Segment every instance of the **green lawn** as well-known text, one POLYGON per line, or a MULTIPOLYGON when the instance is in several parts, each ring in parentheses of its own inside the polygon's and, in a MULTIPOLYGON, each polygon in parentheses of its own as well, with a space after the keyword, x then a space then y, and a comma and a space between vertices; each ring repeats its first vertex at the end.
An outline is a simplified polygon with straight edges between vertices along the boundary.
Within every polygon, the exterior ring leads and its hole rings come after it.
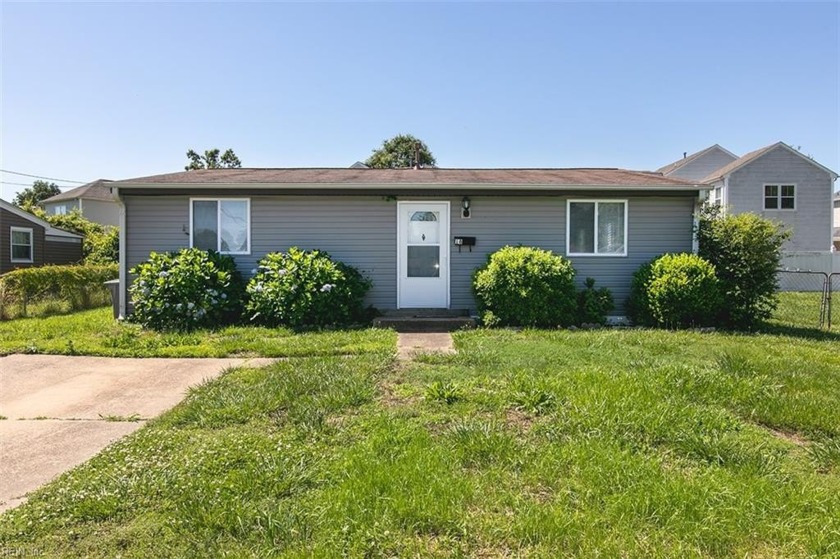
MULTIPOLYGON (((823 292, 785 292, 779 294, 779 305, 770 324, 806 328, 818 328, 820 325, 821 307, 823 300, 823 292)), ((831 331, 840 333, 840 292, 835 291, 832 296, 831 317, 831 331)), ((823 328, 828 328, 828 309, 825 309, 825 321, 823 328)))
POLYGON ((184 403, 33 495, 26 504, 0 517, 0 549, 59 557, 390 557, 413 556, 469 557, 840 557, 840 344, 833 338, 628 330, 576 331, 471 331, 456 335, 457 356, 428 356, 411 365, 397 364, 378 331, 353 332, 358 355, 301 357, 263 368, 235 370, 192 391, 184 403))
POLYGON ((137 325, 118 322, 113 319, 111 307, 107 307, 65 315, 0 321, 0 356, 15 353, 37 353, 126 357, 196 357, 259 356, 274 357, 355 354, 391 348, 395 342, 395 334, 382 330, 356 330, 300 334, 284 329, 253 327, 229 327, 214 331, 200 331, 192 333, 159 333, 143 330, 137 325))

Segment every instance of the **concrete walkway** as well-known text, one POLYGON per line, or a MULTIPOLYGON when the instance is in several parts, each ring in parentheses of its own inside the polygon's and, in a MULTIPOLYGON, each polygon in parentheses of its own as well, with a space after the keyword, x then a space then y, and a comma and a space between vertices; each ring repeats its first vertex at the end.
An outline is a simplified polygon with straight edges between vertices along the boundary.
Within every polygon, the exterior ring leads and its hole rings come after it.
POLYGON ((228 367, 265 365, 275 361, 271 359, 128 359, 34 355, 13 355, 0 358, 0 413, 5 419, 0 420, 0 513, 23 502, 26 494, 46 483, 62 472, 86 461, 112 442, 140 428, 147 421, 182 401, 188 387, 217 376, 228 367))
POLYGON ((402 361, 407 361, 413 359, 415 355, 423 353, 439 353, 452 354, 456 353, 451 334, 447 333, 398 333, 398 359, 402 361))

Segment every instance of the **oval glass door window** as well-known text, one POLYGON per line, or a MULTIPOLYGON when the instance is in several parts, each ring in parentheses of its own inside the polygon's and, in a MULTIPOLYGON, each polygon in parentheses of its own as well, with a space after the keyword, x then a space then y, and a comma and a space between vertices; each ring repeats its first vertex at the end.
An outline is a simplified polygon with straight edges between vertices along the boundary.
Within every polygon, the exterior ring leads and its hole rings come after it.
POLYGON ((412 212, 408 223, 407 240, 409 245, 414 244, 438 244, 440 239, 440 223, 438 217, 438 212, 424 211, 412 212))

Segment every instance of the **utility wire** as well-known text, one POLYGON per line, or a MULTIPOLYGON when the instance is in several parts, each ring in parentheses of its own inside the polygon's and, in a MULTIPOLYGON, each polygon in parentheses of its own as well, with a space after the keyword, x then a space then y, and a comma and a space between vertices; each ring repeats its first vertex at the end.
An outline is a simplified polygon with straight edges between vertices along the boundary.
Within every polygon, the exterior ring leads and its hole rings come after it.
POLYGON ((1 169, 0 168, 0 172, 5 173, 33 178, 53 181, 62 182, 82 184, 85 184, 85 181, 79 181, 63 179, 54 178, 29 174, 12 171, 1 169))

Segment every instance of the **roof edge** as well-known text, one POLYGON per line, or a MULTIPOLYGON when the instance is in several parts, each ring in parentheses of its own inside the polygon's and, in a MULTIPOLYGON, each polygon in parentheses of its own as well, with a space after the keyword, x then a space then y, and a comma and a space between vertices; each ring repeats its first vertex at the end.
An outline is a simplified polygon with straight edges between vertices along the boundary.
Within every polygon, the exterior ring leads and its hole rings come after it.
POLYGON ((45 230, 45 235, 72 237, 82 239, 84 236, 55 227, 48 222, 4 200, 0 199, 0 207, 22 218, 32 222, 44 228, 45 230))
MULTIPOLYGON (((740 163, 737 160, 731 163, 733 166, 724 173, 718 174, 718 171, 702 179, 702 183, 709 183, 714 182, 729 176, 733 173, 747 165, 751 164, 779 148, 783 148, 807 162, 819 168, 829 174, 833 181, 837 181, 838 173, 823 165, 814 159, 793 148, 782 141, 780 141, 754 151, 760 151, 761 153, 740 163)), ((746 154, 738 159, 746 159, 750 154, 746 154)))

